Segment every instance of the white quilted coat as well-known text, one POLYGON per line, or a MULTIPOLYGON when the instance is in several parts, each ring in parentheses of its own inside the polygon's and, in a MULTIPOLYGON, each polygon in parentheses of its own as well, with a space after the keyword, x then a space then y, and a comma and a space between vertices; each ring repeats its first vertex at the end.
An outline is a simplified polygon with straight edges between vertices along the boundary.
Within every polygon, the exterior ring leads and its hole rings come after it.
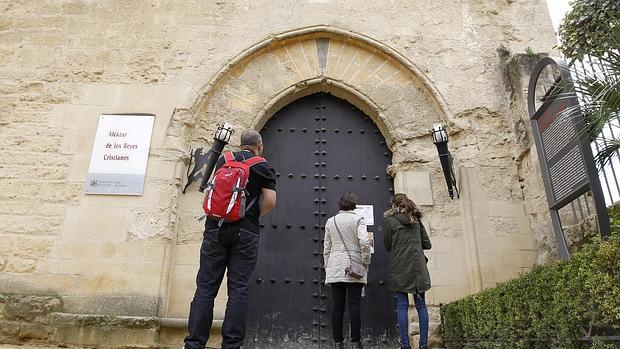
POLYGON ((325 226, 324 251, 323 255, 326 271, 326 284, 341 282, 358 283, 367 283, 367 278, 357 279, 345 275, 345 269, 350 265, 349 258, 334 224, 335 218, 342 236, 350 253, 352 259, 365 265, 367 270, 370 263, 371 258, 369 238, 363 217, 356 214, 352 211, 340 211, 337 215, 328 219, 325 226))

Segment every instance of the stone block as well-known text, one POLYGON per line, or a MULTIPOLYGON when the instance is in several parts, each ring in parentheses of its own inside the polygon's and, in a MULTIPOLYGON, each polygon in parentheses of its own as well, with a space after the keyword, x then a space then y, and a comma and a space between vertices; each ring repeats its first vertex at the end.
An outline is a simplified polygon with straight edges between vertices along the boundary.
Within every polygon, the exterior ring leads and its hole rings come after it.
POLYGON ((434 288, 434 304, 444 303, 448 303, 459 299, 469 295, 470 291, 466 288, 461 286, 438 286, 434 288))
POLYGON ((64 180, 67 175, 67 168, 63 167, 54 167, 32 166, 8 166, 0 168, 0 178, 11 178, 34 179, 59 180, 64 180))
POLYGON ((65 127, 62 142, 62 154, 88 154, 90 159, 90 155, 93 146, 100 114, 91 112, 89 113, 74 115, 69 115, 66 122, 74 121, 74 122, 65 127))
POLYGON ((17 256, 35 258, 47 257, 50 253, 51 247, 57 239, 55 238, 32 236, 18 237, 13 245, 13 254, 17 256))
POLYGON ((514 217, 518 217, 525 216, 525 208, 522 202, 507 201, 488 201, 489 209, 489 216, 514 217))
POLYGON ((5 234, 1 234, 2 238, 0 240, 0 254, 2 255, 7 254, 12 251, 15 240, 11 238, 11 235, 5 234))
POLYGON ((359 69, 357 73, 351 77, 349 83, 355 86, 360 86, 364 84, 369 78, 373 77, 375 72, 383 66, 387 62, 382 57, 376 54, 372 54, 368 53, 369 57, 368 58, 359 69))
MULTIPOLYGON (((47 258, 38 258, 37 261, 34 272, 41 274, 56 274, 62 269, 61 265, 65 262, 62 260, 53 259, 47 258)), ((1 265, 0 269, 2 269, 1 265)))
POLYGON ((466 289, 470 284, 469 275, 467 270, 463 269, 462 270, 458 270, 454 271, 450 274, 450 281, 452 285, 461 286, 466 289))
POLYGON ((91 157, 90 153, 83 153, 81 154, 75 154, 71 156, 71 162, 67 177, 68 181, 80 182, 84 183, 88 174, 88 170, 90 162, 91 157))
POLYGON ((76 261, 80 259, 84 259, 93 260, 97 258, 100 242, 92 240, 58 240, 53 246, 51 252, 51 257, 59 259, 70 259, 76 261))
POLYGON ((508 243, 513 249, 518 250, 522 250, 531 251, 535 250, 534 239, 530 234, 519 234, 517 235, 513 235, 508 238, 508 243))
POLYGON ((428 258, 427 265, 428 270, 432 272, 436 267, 436 253, 434 253, 431 251, 424 251, 425 256, 428 258))
POLYGON ((398 171, 394 179, 394 188, 396 193, 401 192, 407 194, 407 196, 419 205, 426 205, 433 206, 433 198, 430 177, 430 172, 414 171, 398 171))
POLYGON ((255 106, 255 101, 235 94, 233 96, 232 92, 231 95, 228 99, 228 106, 233 109, 239 111, 246 113, 251 113, 255 106))
POLYGON ((143 261, 146 262, 158 262, 163 263, 167 255, 171 254, 174 247, 170 242, 166 241, 143 241, 142 244, 144 245, 145 251, 143 261))
POLYGON ((342 80, 349 67, 354 56, 359 48, 349 45, 345 45, 342 49, 336 62, 333 66, 332 75, 333 79, 342 80))
POLYGON ((448 286, 453 285, 451 274, 453 273, 453 271, 447 270, 439 270, 435 269, 430 275, 431 275, 431 283, 433 287, 440 286, 448 286))
POLYGON ((436 263, 435 270, 461 271, 466 270, 467 265, 467 261, 465 255, 466 251, 463 249, 459 251, 455 251, 448 253, 436 253, 435 256, 436 263))
POLYGON ((278 74, 276 77, 282 85, 288 86, 295 83, 298 79, 302 79, 302 77, 291 57, 288 51, 284 48, 277 48, 270 51, 278 60, 279 63, 283 70, 287 72, 286 74, 278 74))
MULTIPOLYGON (((436 300, 435 295, 434 288, 432 288, 426 292, 425 293, 425 298, 427 305, 432 305, 439 304, 436 300)), ((410 310, 410 312, 412 311, 414 310, 410 310)))
POLYGON ((519 233, 518 229, 519 227, 517 219, 513 217, 491 217, 491 225, 493 230, 498 234, 517 234, 519 233))
POLYGON ((463 239, 459 238, 457 239, 451 238, 435 237, 431 238, 432 248, 430 251, 425 251, 425 253, 436 253, 457 251, 464 248, 462 243, 463 239))
POLYGON ((472 218, 475 232, 476 236, 484 236, 495 235, 498 233, 492 223, 491 218, 487 216, 474 216, 472 218))
POLYGON ((338 64, 340 56, 345 45, 341 40, 335 40, 331 39, 329 43, 328 53, 326 62, 325 75, 331 77, 335 77, 335 69, 338 64))
POLYGON ((147 165, 146 173, 147 177, 152 178, 172 179, 176 177, 176 173, 177 162, 173 161, 163 160, 157 160, 150 158, 147 165))
POLYGON ((118 241, 124 241, 127 237, 127 228, 129 224, 130 211, 126 208, 116 207, 110 207, 104 208, 97 206, 74 206, 67 209, 63 234, 64 239, 79 240, 118 241))
POLYGON ((372 54, 364 48, 359 48, 352 57, 349 65, 343 75, 342 80, 350 83, 360 71, 366 62, 368 61, 372 54))
POLYGON ((31 236, 58 235, 62 228, 63 218, 62 216, 52 217, 42 217, 36 214, 32 215, 10 215, 0 214, 0 229, 3 233, 12 234, 27 235, 31 236))
MULTIPOLYGON (((98 257, 104 260, 127 261, 141 261, 144 259, 145 251, 144 243, 137 241, 106 241, 101 243, 98 253, 98 257)), ((104 265, 104 272, 106 271, 104 265)))
POLYGON ((201 243, 195 244, 188 244, 178 245, 174 246, 174 263, 177 265, 197 265, 199 262, 201 243))
POLYGON ((8 295, 1 298, 0 300, 0 304, 4 304, 3 315, 6 319, 12 320, 29 321, 34 321, 39 319, 54 311, 59 311, 61 304, 59 297, 27 295, 8 295))
POLYGON ((9 257, 7 261, 6 271, 10 273, 32 273, 35 269, 36 263, 36 259, 31 258, 13 257, 9 257))
POLYGON ((400 71, 400 69, 393 61, 389 60, 387 60, 389 61, 380 68, 375 71, 374 76, 374 77, 383 83, 386 82, 395 75, 400 71))
POLYGON ((190 268, 181 268, 178 266, 174 266, 171 287, 168 301, 167 316, 171 317, 186 318, 189 313, 189 305, 193 297, 196 287, 196 282, 195 280, 198 267, 190 268))
POLYGON ((199 265, 197 260, 195 264, 179 265, 174 265, 173 270, 173 278, 176 280, 190 280, 195 281, 195 278, 198 271, 199 265))
POLYGON ((136 240, 154 240, 163 239, 168 240, 172 238, 174 233, 174 228, 173 224, 174 216, 170 208, 136 208, 131 210, 130 220, 130 224, 128 228, 128 233, 130 238, 136 240))
POLYGON ((313 71, 308 62, 308 60, 300 43, 288 45, 285 49, 289 55, 302 80, 308 79, 314 76, 313 71))
POLYGON ((70 313, 81 314, 91 314, 121 316, 157 316, 157 310, 158 298, 148 296, 125 294, 119 296, 90 294, 80 295, 69 294, 62 295, 63 311, 70 313))
POLYGON ((17 149, 23 152, 42 153, 59 153, 63 140, 60 135, 56 136, 38 137, 30 137, 25 135, 13 134, 5 134, 0 141, 0 149, 10 149, 14 150, 17 149))
POLYGON ((26 341, 38 340, 39 341, 50 341, 53 337, 55 333, 56 329, 52 326, 46 324, 35 322, 27 322, 21 324, 18 336, 21 340, 26 341))
POLYGON ((306 40, 301 42, 300 43, 301 47, 305 57, 306 62, 309 68, 311 77, 318 76, 321 74, 320 70, 317 53, 316 40, 306 40))
POLYGON ((74 345, 113 348, 117 349, 130 347, 141 348, 149 348, 157 346, 158 324, 156 320, 148 317, 121 317, 60 313, 54 313, 52 319, 54 326, 58 328, 55 339, 56 343, 62 343, 74 345))

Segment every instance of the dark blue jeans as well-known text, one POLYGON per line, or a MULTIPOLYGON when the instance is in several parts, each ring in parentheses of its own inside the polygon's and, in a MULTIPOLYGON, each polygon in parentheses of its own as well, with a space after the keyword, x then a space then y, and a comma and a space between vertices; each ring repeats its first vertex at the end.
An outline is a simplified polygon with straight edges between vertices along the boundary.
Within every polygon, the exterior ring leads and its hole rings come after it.
POLYGON ((193 299, 191 303, 188 328, 190 333, 185 339, 185 349, 204 349, 209 337, 212 324, 214 303, 226 269, 227 275, 228 300, 222 330, 222 349, 241 347, 244 341, 248 291, 250 280, 254 270, 257 258, 259 234, 242 228, 222 226, 222 228, 205 231, 200 253, 200 266, 196 280, 197 288, 193 299))
MULTIPOLYGON (((400 335, 401 348, 405 349, 412 348, 409 341, 408 324, 408 307, 409 309, 408 293, 396 292, 396 297, 397 317, 400 335)), ((428 342, 429 320, 428 311, 426 306, 424 293, 419 294, 414 294, 413 296, 419 320, 420 338, 420 343, 419 341, 420 348, 427 348, 428 342)))

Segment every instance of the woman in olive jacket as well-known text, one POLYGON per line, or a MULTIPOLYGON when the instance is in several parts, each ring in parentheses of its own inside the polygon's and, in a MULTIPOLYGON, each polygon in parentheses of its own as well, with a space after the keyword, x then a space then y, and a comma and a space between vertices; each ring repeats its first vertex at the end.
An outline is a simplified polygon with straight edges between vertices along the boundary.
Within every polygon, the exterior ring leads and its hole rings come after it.
POLYGON ((385 213, 384 224, 384 246, 389 253, 388 276, 388 282, 390 289, 396 293, 397 316, 400 334, 400 349, 411 349, 408 333, 408 309, 409 305, 408 294, 413 294, 416 309, 419 317, 420 339, 419 348, 424 349, 428 348, 428 314, 424 293, 431 288, 430 278, 423 250, 431 248, 431 242, 425 228, 420 220, 421 214, 413 202, 404 194, 396 194, 392 200, 392 208, 385 213))

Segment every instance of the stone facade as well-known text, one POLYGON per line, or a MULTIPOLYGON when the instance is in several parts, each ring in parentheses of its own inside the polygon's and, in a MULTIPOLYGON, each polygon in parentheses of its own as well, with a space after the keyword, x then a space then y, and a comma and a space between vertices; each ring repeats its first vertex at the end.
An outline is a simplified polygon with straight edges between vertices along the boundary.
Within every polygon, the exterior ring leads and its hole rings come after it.
MULTIPOLYGON (((427 296, 431 304, 450 301, 493 285, 553 257, 554 242, 546 212, 544 194, 526 112, 525 87, 533 60, 521 54, 528 47, 537 52, 551 52, 555 39, 544 0, 335 1, 331 0, 272 1, 225 0, 151 1, 26 0, 0 2, 0 168, 0 293, 50 296, 61 300, 61 312, 96 315, 137 316, 161 319, 186 317, 194 285, 201 234, 201 195, 193 188, 181 195, 190 147, 208 146, 217 123, 231 122, 237 130, 247 127, 261 128, 275 111, 299 97, 323 90, 351 102, 375 121, 393 152, 393 164, 387 171, 395 177, 395 190, 408 192, 422 206, 434 246, 428 256, 434 286, 427 296), (156 114, 143 196, 85 196, 83 190, 99 114, 124 112, 156 114), (450 201, 428 129, 437 121, 448 125, 462 198, 450 201)), ((224 288, 216 310, 216 318, 223 318, 224 288)))

